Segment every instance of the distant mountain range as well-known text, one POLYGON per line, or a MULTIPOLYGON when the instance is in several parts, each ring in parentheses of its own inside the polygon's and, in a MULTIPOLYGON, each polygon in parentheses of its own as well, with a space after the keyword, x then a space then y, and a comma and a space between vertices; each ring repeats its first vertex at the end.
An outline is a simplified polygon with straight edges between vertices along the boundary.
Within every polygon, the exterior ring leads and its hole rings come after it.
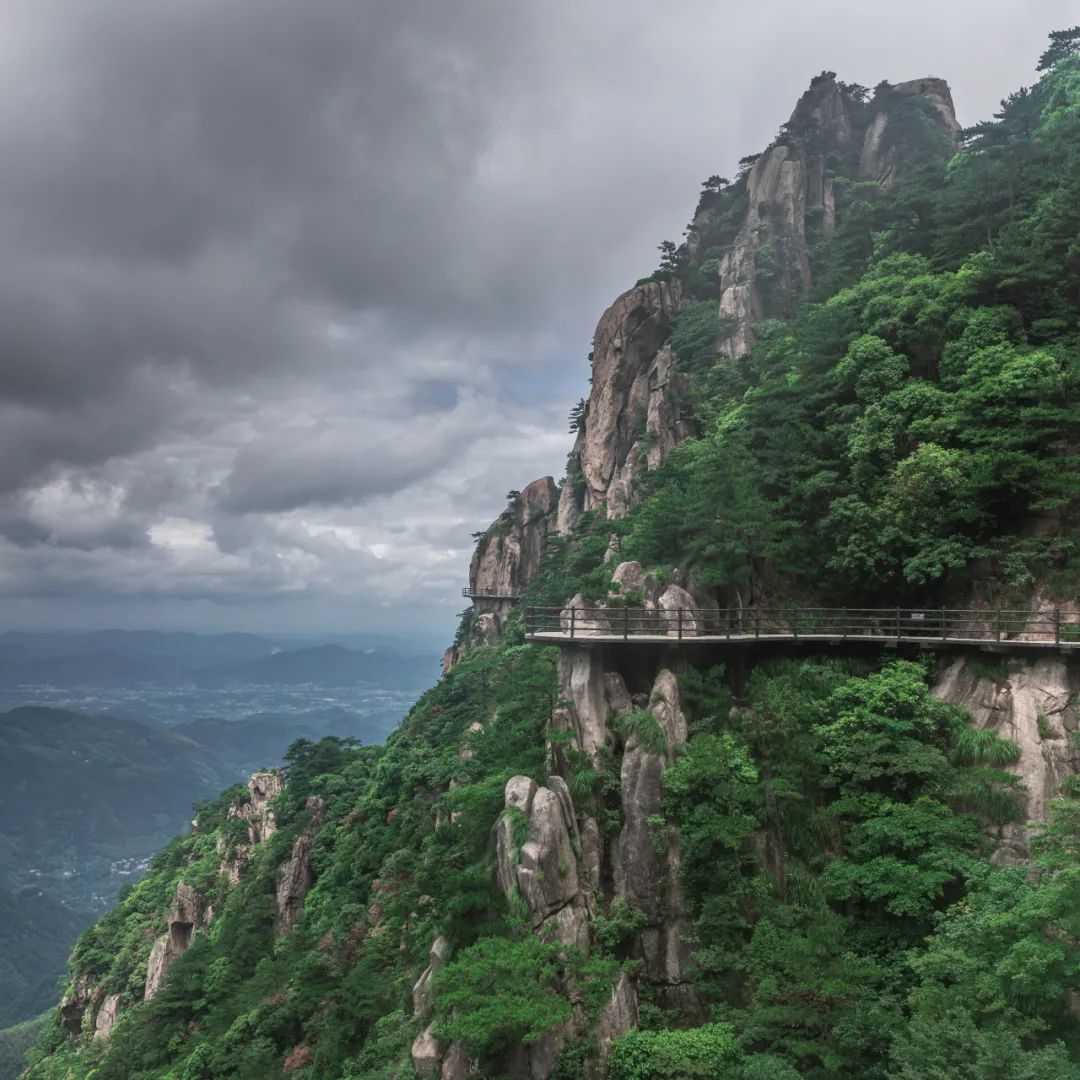
POLYGON ((293 685, 308 683, 336 686, 370 685, 387 689, 422 689, 438 672, 436 654, 410 655, 387 647, 365 651, 330 643, 284 647, 271 640, 248 634, 199 635, 195 634, 119 631, 83 633, 35 633, 11 632, 0 634, 0 689, 32 685, 67 687, 133 688, 142 685, 216 687, 231 684, 293 685))
POLYGON ((56 1000, 56 983, 75 937, 139 870, 137 862, 189 827, 193 805, 248 777, 256 769, 277 764, 288 746, 299 737, 316 740, 328 734, 381 738, 387 733, 380 727, 364 728, 349 714, 334 719, 261 716, 229 721, 209 717, 170 727, 107 715, 89 715, 69 710, 28 706, 0 712, 0 1028, 28 1018, 56 1000))
POLYGON ((77 933, 141 873, 143 859, 189 826, 193 805, 265 767, 276 765, 292 741, 334 735, 381 742, 437 671, 437 655, 411 655, 406 644, 388 639, 349 639, 356 648, 323 641, 276 640, 256 635, 103 631, 84 633, 0 633, 0 691, 5 702, 19 706, 0 713, 0 1028, 29 1018, 55 1000, 55 985, 77 933))

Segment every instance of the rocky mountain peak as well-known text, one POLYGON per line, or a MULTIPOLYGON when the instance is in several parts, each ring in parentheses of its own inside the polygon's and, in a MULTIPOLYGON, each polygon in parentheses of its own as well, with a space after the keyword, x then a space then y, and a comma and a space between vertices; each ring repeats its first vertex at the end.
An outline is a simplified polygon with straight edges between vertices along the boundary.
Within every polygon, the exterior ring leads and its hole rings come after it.
POLYGON ((786 126, 790 130, 798 130, 812 124, 820 131, 840 141, 845 141, 851 137, 852 131, 851 119, 852 101, 844 92, 834 72, 824 72, 812 80, 809 87, 802 95, 796 105, 786 126))

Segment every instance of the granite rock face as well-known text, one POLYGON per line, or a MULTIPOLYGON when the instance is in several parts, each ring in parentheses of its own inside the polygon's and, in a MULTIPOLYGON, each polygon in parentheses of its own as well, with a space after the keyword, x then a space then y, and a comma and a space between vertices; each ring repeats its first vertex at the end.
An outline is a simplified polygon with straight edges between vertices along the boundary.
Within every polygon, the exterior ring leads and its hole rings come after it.
POLYGON ((519 596, 524 587, 537 571, 547 533, 553 524, 560 494, 552 477, 543 477, 526 486, 488 529, 477 545, 470 567, 470 586, 477 601, 519 596))
POLYGON ((624 750, 620 774, 623 826, 612 853, 615 893, 633 909, 646 914, 649 923, 639 934, 636 949, 642 963, 641 976, 655 987, 661 999, 692 1015, 697 1010, 696 995, 686 976, 691 956, 685 941, 686 926, 685 903, 679 880, 679 841, 677 829, 665 829, 663 836, 654 835, 652 822, 662 817, 663 773, 687 739, 688 732, 677 679, 671 671, 663 669, 657 674, 649 698, 649 711, 664 736, 664 747, 644 746, 636 733, 630 735, 624 750))
POLYGON ((1020 777, 1025 789, 1024 820, 1003 826, 996 837, 995 861, 1011 864, 1023 861, 1029 854, 1029 824, 1046 820, 1048 801, 1061 795, 1065 779, 1080 770, 1080 751, 1075 750, 1072 739, 1080 724, 1074 703, 1080 690, 1080 671, 1075 662, 1060 656, 1009 658, 1002 666, 1000 674, 989 673, 985 661, 981 663, 960 655, 943 668, 933 692, 941 699, 969 710, 974 726, 990 730, 1018 744, 1021 759, 1010 770, 1020 777))
MULTIPOLYGON (((859 164, 860 177, 876 182, 887 189, 893 185, 902 162, 902 151, 890 138, 890 113, 883 109, 875 114, 865 134, 859 164)), ((959 144, 960 125, 957 120, 951 91, 946 81, 930 77, 897 84, 891 88, 896 93, 907 96, 918 96, 928 105, 942 132, 955 149, 959 144)))
POLYGON ((506 810, 497 829, 497 874, 500 887, 506 896, 519 894, 527 906, 533 930, 546 938, 586 948, 588 942, 587 929, 591 901, 579 886, 577 855, 581 848, 573 804, 568 787, 562 777, 552 775, 542 787, 525 777, 513 777, 507 782, 504 798, 506 810))
POLYGON ((253 847, 269 838, 276 831, 277 825, 271 806, 272 801, 284 791, 285 777, 281 769, 254 773, 249 780, 247 799, 229 808, 229 818, 245 821, 248 825, 246 842, 237 840, 229 842, 224 835, 218 836, 217 851, 222 858, 220 868, 233 884, 239 883, 242 870, 253 847))
POLYGON ((94 1039, 103 1038, 107 1039, 110 1035, 118 1017, 121 998, 121 994, 115 993, 106 996, 102 1001, 95 1017, 94 1039))
POLYGON ((187 951, 195 934, 209 925, 213 918, 213 911, 202 894, 190 885, 181 882, 177 885, 175 898, 167 919, 168 927, 167 933, 157 939, 149 956, 144 988, 144 1000, 149 1001, 157 994, 172 964, 187 951))
MULTIPOLYGON (((844 154, 848 145, 858 152, 857 176, 888 188, 894 181, 903 159, 890 137, 890 112, 887 106, 876 112, 865 129, 855 124, 858 106, 844 91, 832 72, 820 74, 800 99, 779 140, 760 155, 747 176, 747 209, 744 223, 730 250, 719 260, 720 292, 719 354, 733 360, 748 352, 756 340, 756 324, 767 318, 788 315, 795 301, 812 282, 807 234, 812 222, 828 233, 836 222, 835 184, 826 167, 827 149, 844 154), (857 130, 862 133, 861 150, 853 141, 857 130)), ((926 102, 948 141, 956 148, 959 129, 950 89, 943 80, 929 77, 893 85, 892 93, 919 96, 926 102)), ((695 222, 694 230, 701 232, 706 222, 695 222)))
POLYGON ((666 343, 674 317, 682 304, 678 283, 646 281, 625 292, 602 314, 593 337, 592 384, 581 429, 569 458, 567 479, 561 492, 557 515, 557 531, 568 534, 583 511, 602 508, 609 519, 621 519, 637 501, 639 478, 646 468, 656 468, 671 450, 695 431, 692 422, 682 414, 687 381, 676 369, 674 354, 666 343))
POLYGON ((315 879, 310 860, 315 840, 325 819, 326 803, 319 797, 309 797, 305 806, 310 815, 309 824, 295 841, 289 858, 279 867, 276 893, 277 913, 275 924, 275 937, 282 937, 291 932, 299 919, 306 896, 315 879))
POLYGON ((551 476, 534 481, 521 490, 479 539, 470 564, 469 585, 474 616, 466 636, 447 649, 442 656, 442 671, 445 676, 474 647, 493 644, 501 637, 507 614, 538 570, 547 535, 555 530, 560 496, 559 490, 551 476))

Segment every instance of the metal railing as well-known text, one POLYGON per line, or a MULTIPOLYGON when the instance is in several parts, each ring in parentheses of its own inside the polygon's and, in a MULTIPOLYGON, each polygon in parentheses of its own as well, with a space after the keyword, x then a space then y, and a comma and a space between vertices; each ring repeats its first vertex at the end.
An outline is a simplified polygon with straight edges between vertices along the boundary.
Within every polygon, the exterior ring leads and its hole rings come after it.
POLYGON ((519 598, 512 594, 501 592, 495 589, 474 589, 470 587, 462 587, 462 596, 466 598, 477 598, 501 600, 515 600, 519 598))
POLYGON ((525 612, 525 637, 539 639, 604 639, 657 638, 706 641, 791 640, 864 638, 925 643, 937 641, 976 644, 1008 642, 1036 645, 1080 647, 1080 611, 1057 609, 1052 610, 912 608, 712 608, 704 607, 660 609, 627 606, 597 608, 529 606, 525 612))

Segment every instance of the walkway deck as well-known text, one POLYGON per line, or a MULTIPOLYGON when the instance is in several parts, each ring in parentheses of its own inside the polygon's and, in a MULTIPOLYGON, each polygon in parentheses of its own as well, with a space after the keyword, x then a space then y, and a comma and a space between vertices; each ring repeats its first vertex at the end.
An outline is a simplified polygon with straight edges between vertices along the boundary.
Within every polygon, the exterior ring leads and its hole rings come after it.
POLYGON ((748 609, 686 608, 654 610, 639 608, 556 608, 528 607, 525 613, 526 641, 542 644, 755 645, 790 643, 855 644, 884 647, 909 644, 922 648, 979 647, 989 650, 1056 650, 1064 652, 1080 649, 1080 611, 1058 609, 1047 611, 952 609, 856 609, 788 608, 748 609))
POLYGON ((470 587, 462 587, 462 597, 473 599, 483 599, 507 601, 515 601, 520 598, 516 595, 492 589, 474 589, 470 587))

